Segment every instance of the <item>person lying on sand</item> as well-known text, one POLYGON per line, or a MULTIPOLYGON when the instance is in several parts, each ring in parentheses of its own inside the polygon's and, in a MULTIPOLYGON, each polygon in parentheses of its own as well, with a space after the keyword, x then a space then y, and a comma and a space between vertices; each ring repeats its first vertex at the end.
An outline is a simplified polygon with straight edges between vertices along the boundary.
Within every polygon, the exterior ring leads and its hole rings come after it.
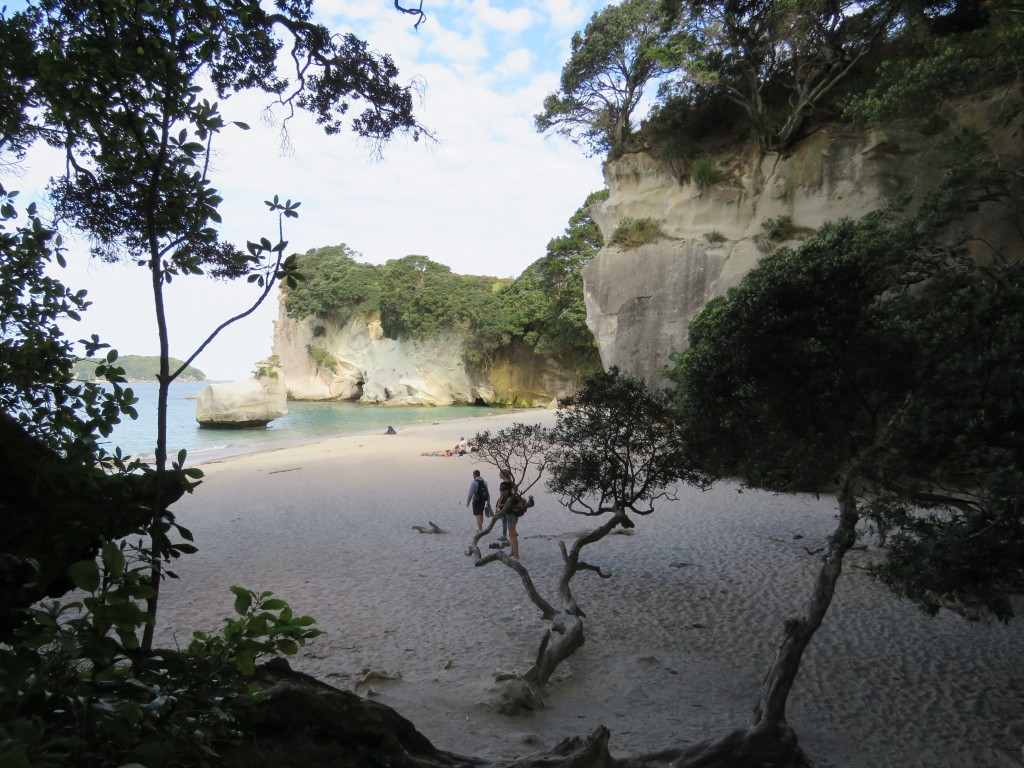
POLYGON ((451 449, 439 449, 441 450, 430 451, 424 452, 419 455, 423 456, 445 456, 450 457, 454 455, 451 449))

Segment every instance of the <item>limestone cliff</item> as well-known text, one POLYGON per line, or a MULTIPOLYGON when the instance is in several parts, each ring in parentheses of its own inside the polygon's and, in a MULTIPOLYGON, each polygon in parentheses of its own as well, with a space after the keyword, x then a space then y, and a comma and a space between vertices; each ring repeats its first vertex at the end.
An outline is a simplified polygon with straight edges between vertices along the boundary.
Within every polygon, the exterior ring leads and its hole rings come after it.
MULTIPOLYGON (((604 368, 616 365, 656 386, 666 383, 661 373, 674 353, 686 347, 688 321, 711 299, 739 282, 763 254, 758 248, 763 221, 788 215, 796 226, 813 229, 832 219, 857 218, 880 207, 902 190, 920 192, 934 188, 942 173, 943 144, 965 125, 986 133, 991 148, 1001 159, 1020 164, 1022 119, 1019 113, 1008 125, 996 118, 1006 114, 1006 93, 1002 92, 958 103, 925 120, 898 122, 879 129, 856 131, 847 126, 826 127, 801 142, 785 155, 760 153, 753 147, 717 157, 727 180, 706 190, 679 181, 670 169, 649 152, 630 153, 605 165, 605 176, 610 198, 588 210, 607 240, 624 217, 659 220, 667 237, 627 252, 616 246, 605 247, 583 270, 589 327, 596 337, 604 368)), ((1020 222, 992 219, 971 224, 974 230, 1014 251, 1020 251, 1020 222)))
POLYGON ((347 400, 373 404, 445 406, 456 404, 482 404, 528 406, 548 405, 556 398, 576 389, 576 376, 552 360, 539 357, 520 347, 509 349, 483 373, 470 372, 464 362, 464 338, 453 332, 431 339, 392 339, 385 336, 378 318, 358 315, 343 322, 312 316, 297 321, 286 314, 283 297, 275 327, 273 351, 285 375, 289 400, 347 400))

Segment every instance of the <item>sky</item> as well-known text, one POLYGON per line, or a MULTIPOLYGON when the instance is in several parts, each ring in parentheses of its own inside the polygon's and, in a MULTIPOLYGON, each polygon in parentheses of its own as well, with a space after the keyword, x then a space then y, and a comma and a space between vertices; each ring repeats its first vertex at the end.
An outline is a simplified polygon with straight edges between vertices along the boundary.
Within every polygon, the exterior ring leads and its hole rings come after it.
MULTIPOLYGON (((249 123, 251 130, 222 131, 214 148, 212 181, 222 196, 223 237, 243 248, 247 240, 278 240, 277 219, 262 202, 275 196, 301 202, 298 219, 286 219, 284 235, 290 254, 344 242, 375 265, 411 254, 425 255, 458 273, 514 277, 545 253, 547 242, 564 231, 569 219, 589 193, 604 187, 600 161, 561 137, 537 134, 532 121, 547 94, 557 89, 561 68, 568 59, 570 40, 605 3, 586 0, 424 0, 425 21, 414 29, 415 17, 397 12, 389 0, 317 0, 318 20, 336 32, 354 32, 378 52, 391 54, 400 71, 399 82, 419 82, 424 92, 415 109, 419 120, 438 136, 436 146, 399 138, 386 147, 380 162, 347 130, 328 137, 304 114, 289 124, 290 148, 283 152, 279 122, 264 120, 267 97, 256 93, 234 96, 220 105, 226 120, 249 123)), ((92 304, 81 322, 61 326, 75 340, 95 334, 123 354, 156 355, 158 345, 148 270, 138 267, 91 262, 84 243, 69 241, 68 268, 55 272, 69 287, 86 289, 92 304)), ((167 289, 171 357, 187 359, 224 320, 247 309, 256 292, 252 285, 192 277, 175 280, 167 289)), ((220 334, 193 363, 215 381, 247 378, 256 363, 270 355, 279 299, 276 288, 259 310, 220 334)), ((18 179, 3 179, 6 188, 31 193, 62 168, 58 157, 41 148, 30 156, 18 179)))

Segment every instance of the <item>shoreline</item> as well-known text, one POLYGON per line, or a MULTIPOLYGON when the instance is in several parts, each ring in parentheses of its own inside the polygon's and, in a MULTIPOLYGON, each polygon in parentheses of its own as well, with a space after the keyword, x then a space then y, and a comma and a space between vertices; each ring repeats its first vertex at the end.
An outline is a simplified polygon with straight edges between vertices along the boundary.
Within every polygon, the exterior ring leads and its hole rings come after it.
MULTIPOLYGON (((296 436, 280 439, 276 442, 237 446, 222 448, 193 450, 189 452, 190 459, 196 452, 204 453, 196 465, 201 467, 206 464, 222 463, 229 460, 251 456, 303 448, 345 438, 366 438, 375 436, 394 437, 380 432, 378 428, 357 430, 321 435, 296 436)), ((462 424, 470 425, 482 420, 534 413, 543 414, 554 414, 556 409, 544 408, 510 408, 503 412, 462 417, 435 422, 424 422, 395 426, 397 435, 406 435, 418 429, 443 427, 462 424)), ((473 434, 481 430, 473 430, 473 434)))
MULTIPOLYGON (((614 574, 610 580, 580 573, 572 589, 585 613, 586 644, 557 671, 544 708, 519 718, 498 715, 496 673, 528 669, 545 627, 515 574, 498 562, 477 569, 464 552, 476 528, 465 502, 473 468, 479 468, 493 488, 496 473, 473 457, 422 457, 421 452, 453 446, 460 437, 521 422, 553 424, 554 410, 527 410, 408 426, 395 435, 347 434, 201 463, 206 476, 197 491, 173 506, 179 522, 194 533, 199 552, 173 564, 181 579, 165 582, 157 631, 159 644, 187 644, 193 630, 217 631, 231 611, 230 585, 271 591, 299 614, 311 614, 326 633, 288 659, 291 666, 339 688, 353 690, 369 669, 399 676, 359 686, 359 693, 396 709, 440 749, 492 758, 530 754, 605 724, 611 729, 612 754, 623 756, 718 736, 749 724, 754 697, 782 636, 784 619, 803 610, 818 564, 811 551, 833 531, 834 499, 775 495, 720 485, 705 493, 686 488, 638 522, 634 535, 614 535, 587 549, 587 560, 614 574), (444 534, 417 533, 431 520, 444 534)), ((973 625, 946 611, 933 619, 892 595, 862 570, 880 554, 873 546, 850 555, 827 618, 807 651, 787 711, 804 749, 819 768, 978 768, 1019 764, 1024 736, 1024 627, 1019 619, 1009 625, 973 625)), ((533 488, 538 504, 519 523, 522 557, 542 595, 552 600, 562 566, 558 544, 596 526, 594 521, 571 514, 544 490, 533 488)))
MULTIPOLYGON (((213 446, 184 446, 188 452, 186 465, 199 466, 262 453, 267 453, 301 447, 347 436, 370 436, 381 433, 386 428, 377 426, 318 434, 307 434, 299 433, 278 437, 276 432, 265 441, 213 446)), ((437 421, 398 423, 394 426, 399 433, 404 433, 411 429, 427 426, 440 427, 444 425, 464 422, 471 425, 481 420, 533 413, 554 413, 556 409, 539 407, 527 408, 515 407, 503 408, 479 406, 480 415, 442 418, 437 421)), ((208 435, 223 434, 226 440, 240 433, 259 436, 266 431, 278 429, 272 424, 266 428, 249 430, 202 430, 208 435)), ((151 453, 140 452, 132 455, 152 465, 155 456, 151 453)), ((386 409, 389 407, 369 404, 359 406, 386 409)), ((445 407, 420 406, 425 409, 441 410, 445 407)), ((169 451, 169 455, 176 455, 177 448, 169 451)))

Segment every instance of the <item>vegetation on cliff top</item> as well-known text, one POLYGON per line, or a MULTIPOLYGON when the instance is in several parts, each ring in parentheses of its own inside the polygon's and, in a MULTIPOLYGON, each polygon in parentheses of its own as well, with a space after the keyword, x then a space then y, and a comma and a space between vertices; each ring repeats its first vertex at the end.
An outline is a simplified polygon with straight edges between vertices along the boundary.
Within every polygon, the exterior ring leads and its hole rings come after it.
POLYGON ((288 315, 298 319, 315 316, 341 324, 358 315, 379 316, 383 332, 390 338, 432 338, 445 331, 465 334, 467 364, 484 370, 500 351, 521 343, 539 356, 554 357, 571 369, 589 372, 600 367, 596 346, 587 326, 581 271, 603 244, 600 232, 585 210, 608 195, 606 191, 592 193, 570 219, 564 234, 549 241, 546 255, 532 264, 515 280, 457 274, 425 256, 411 255, 378 266, 356 260, 361 256, 345 244, 314 249, 297 258, 297 268, 304 278, 284 296, 288 315))
POLYGON ((688 156, 695 153, 691 142, 756 140, 766 150, 785 150, 823 121, 837 119, 879 119, 902 112, 918 115, 948 97, 971 93, 997 84, 1016 82, 1024 54, 1024 19, 1013 2, 972 0, 926 0, 910 3, 894 0, 821 4, 809 2, 778 3, 767 0, 625 0, 595 13, 586 28, 573 37, 571 55, 563 69, 558 91, 547 96, 535 121, 538 131, 562 134, 589 153, 621 154, 640 133, 645 145, 669 143, 688 156), (658 93, 645 126, 635 116, 644 89, 657 85, 658 93))

